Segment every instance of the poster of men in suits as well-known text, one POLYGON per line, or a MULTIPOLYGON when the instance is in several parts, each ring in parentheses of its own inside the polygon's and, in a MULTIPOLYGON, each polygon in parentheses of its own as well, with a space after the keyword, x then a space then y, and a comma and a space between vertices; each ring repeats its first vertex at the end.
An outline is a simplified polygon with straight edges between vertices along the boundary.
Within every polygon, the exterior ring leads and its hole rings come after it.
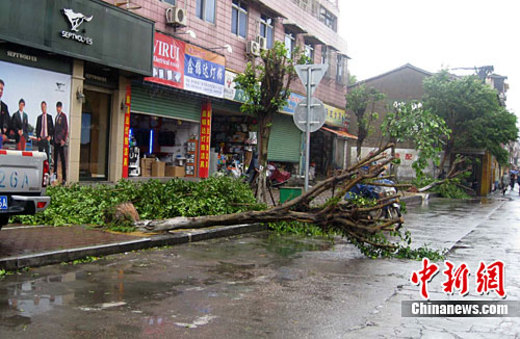
MULTIPOLYGON (((71 75, 38 68, 0 61, 0 148, 27 151, 39 151, 46 152, 51 164, 52 161, 52 146, 55 121, 58 115, 56 108, 57 102, 61 104, 61 114, 68 114, 70 106, 71 88, 71 75)), ((65 154, 68 152, 60 151, 65 154)))

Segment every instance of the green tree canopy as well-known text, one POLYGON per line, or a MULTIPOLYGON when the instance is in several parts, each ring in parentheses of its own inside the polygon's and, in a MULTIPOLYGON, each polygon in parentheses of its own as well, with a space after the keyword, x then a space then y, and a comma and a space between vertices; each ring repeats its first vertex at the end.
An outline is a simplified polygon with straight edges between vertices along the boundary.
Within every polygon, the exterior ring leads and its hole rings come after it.
POLYGON ((518 129, 516 125, 516 116, 505 109, 499 102, 496 90, 485 84, 476 76, 454 77, 445 70, 424 80, 424 108, 444 119, 451 133, 444 147, 445 155, 442 162, 441 167, 452 154, 464 149, 472 148, 485 149, 495 156, 500 163, 507 163, 507 151, 501 146, 518 138, 518 129))
POLYGON ((361 148, 364 141, 371 131, 372 126, 372 122, 378 119, 378 114, 374 110, 374 105, 379 101, 385 98, 385 95, 372 87, 367 87, 363 84, 349 89, 346 98, 347 102, 346 109, 352 111, 357 119, 357 158, 359 159, 361 155, 361 148))
POLYGON ((428 164, 428 160, 432 160, 438 167, 439 159, 438 155, 441 151, 451 131, 446 127, 446 123, 441 117, 423 109, 422 103, 415 101, 409 102, 394 102, 393 106, 393 110, 387 113, 381 127, 383 135, 389 138, 391 142, 396 143, 400 142, 411 141, 419 152, 418 158, 412 165, 416 173, 417 178, 421 178, 424 170, 428 164))

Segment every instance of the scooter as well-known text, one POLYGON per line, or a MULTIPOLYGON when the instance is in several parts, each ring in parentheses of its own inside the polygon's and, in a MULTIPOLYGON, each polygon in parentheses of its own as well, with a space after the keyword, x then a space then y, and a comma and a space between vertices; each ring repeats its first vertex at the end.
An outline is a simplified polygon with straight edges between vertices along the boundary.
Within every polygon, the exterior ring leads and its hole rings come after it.
POLYGON ((271 181, 271 185, 274 186, 279 186, 287 182, 291 177, 291 173, 287 171, 278 169, 275 165, 274 163, 269 163, 267 167, 267 179, 271 181))
MULTIPOLYGON (((395 196, 398 190, 394 187, 378 186, 367 184, 356 184, 344 197, 345 200, 351 200, 358 196, 378 200, 387 197, 395 196)), ((401 217, 401 207, 396 198, 391 199, 392 203, 386 206, 381 209, 370 212, 370 216, 375 219, 377 219, 383 216, 388 219, 397 219, 401 217)), ((392 181, 387 179, 381 179, 374 182, 378 183, 390 185, 396 184, 392 181)), ((401 223, 399 223, 397 230, 401 227, 401 223)))

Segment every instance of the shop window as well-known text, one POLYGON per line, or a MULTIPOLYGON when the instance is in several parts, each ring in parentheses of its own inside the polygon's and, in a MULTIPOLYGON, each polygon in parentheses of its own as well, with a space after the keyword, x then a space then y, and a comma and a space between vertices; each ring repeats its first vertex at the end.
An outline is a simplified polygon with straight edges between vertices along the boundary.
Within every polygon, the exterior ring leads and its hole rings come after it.
POLYGON ((331 29, 336 32, 337 30, 337 17, 325 8, 321 6, 320 10, 320 14, 319 18, 321 22, 331 29))
POLYGON ((245 38, 247 37, 247 18, 248 14, 247 9, 247 5, 243 1, 233 0, 232 5, 232 25, 231 29, 232 33, 238 36, 245 38))
POLYGON ((265 15, 261 15, 260 22, 260 36, 266 38, 267 42, 267 47, 268 49, 272 48, 274 35, 273 22, 272 18, 268 17, 265 15))
POLYGON ((197 17, 201 19, 211 23, 215 23, 215 1, 217 0, 197 0, 196 3, 196 13, 197 17))
POLYGON ((295 38, 293 34, 291 33, 286 32, 285 35, 285 46, 287 50, 287 56, 288 58, 292 58, 292 53, 294 49, 295 45, 295 38))
POLYGON ((314 47, 310 44, 305 44, 304 49, 304 55, 310 59, 308 63, 311 64, 314 62, 314 47))
POLYGON ((345 74, 344 69, 344 58, 341 54, 337 54, 337 68, 336 81, 339 83, 343 83, 344 78, 345 74))
POLYGON ((174 6, 176 5, 176 0, 160 0, 160 1, 171 5, 174 6))
POLYGON ((321 64, 325 64, 328 63, 328 47, 326 45, 322 45, 321 48, 321 64))

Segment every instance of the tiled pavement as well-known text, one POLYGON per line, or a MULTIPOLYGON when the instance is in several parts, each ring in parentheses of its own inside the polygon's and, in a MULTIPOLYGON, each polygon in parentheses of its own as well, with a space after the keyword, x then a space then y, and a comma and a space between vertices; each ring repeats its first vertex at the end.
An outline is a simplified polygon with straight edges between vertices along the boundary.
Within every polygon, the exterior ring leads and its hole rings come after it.
POLYGON ((76 248, 120 242, 137 239, 139 237, 123 234, 116 234, 98 230, 87 229, 81 226, 57 227, 23 226, 25 227, 6 227, 0 231, 0 258, 52 251, 76 248))

